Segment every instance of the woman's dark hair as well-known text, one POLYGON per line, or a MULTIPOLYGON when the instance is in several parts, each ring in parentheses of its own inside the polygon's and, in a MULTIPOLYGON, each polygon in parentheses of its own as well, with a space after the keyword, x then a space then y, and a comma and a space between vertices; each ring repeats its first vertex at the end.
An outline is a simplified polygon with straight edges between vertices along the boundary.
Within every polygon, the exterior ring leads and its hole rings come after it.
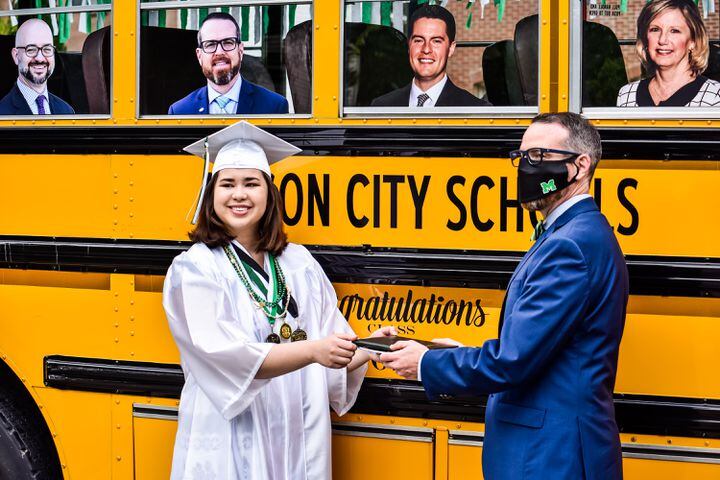
MULTIPOLYGON (((286 234, 283 229, 283 204, 281 195, 269 176, 263 172, 262 176, 268 188, 268 197, 265 212, 259 223, 259 237, 258 249, 276 256, 280 255, 288 243, 286 234)), ((197 225, 188 235, 193 242, 202 242, 210 248, 227 245, 234 237, 227 229, 225 225, 214 210, 214 192, 218 177, 218 173, 214 173, 208 185, 201 203, 197 225)))

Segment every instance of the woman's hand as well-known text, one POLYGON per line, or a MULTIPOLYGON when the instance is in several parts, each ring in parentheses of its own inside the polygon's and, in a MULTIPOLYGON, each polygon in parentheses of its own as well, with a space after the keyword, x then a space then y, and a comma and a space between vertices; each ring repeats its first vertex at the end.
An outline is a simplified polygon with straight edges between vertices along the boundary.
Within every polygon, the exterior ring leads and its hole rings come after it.
POLYGON ((358 337, 353 334, 341 333, 337 333, 312 342, 312 355, 313 361, 329 368, 337 369, 346 367, 351 361, 357 348, 352 342, 358 337))
POLYGON ((386 326, 378 329, 373 332, 370 336, 371 337, 395 336, 399 335, 398 334, 396 328, 393 326, 386 326))

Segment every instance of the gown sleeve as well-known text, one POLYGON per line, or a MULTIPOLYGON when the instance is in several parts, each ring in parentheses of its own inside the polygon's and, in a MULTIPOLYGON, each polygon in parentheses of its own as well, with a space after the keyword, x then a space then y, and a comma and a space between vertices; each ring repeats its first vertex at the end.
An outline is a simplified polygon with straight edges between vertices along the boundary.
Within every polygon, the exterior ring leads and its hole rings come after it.
MULTIPOLYGON (((338 369, 325 369, 328 391, 329 406, 339 415, 343 415, 348 412, 355 402, 367 369, 367 363, 349 373, 346 368, 338 369)), ((318 294, 322 305, 322 326, 321 331, 323 337, 336 333, 347 333, 354 334, 352 329, 339 310, 337 296, 329 280, 318 263, 313 258, 313 268, 315 276, 319 279, 320 286, 318 294)))
POLYGON ((184 369, 193 376, 200 388, 226 420, 230 420, 246 409, 268 380, 254 378, 272 345, 255 341, 248 336, 234 311, 233 302, 223 286, 222 279, 212 268, 214 261, 210 257, 207 262, 195 262, 186 253, 174 261, 166 277, 163 294, 163 304, 172 334, 180 352, 184 369))

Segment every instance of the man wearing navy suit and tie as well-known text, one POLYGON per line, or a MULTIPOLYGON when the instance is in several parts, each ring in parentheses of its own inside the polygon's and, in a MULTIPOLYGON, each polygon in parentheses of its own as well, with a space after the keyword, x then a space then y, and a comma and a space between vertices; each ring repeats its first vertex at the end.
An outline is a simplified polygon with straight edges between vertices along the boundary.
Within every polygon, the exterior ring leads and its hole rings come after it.
POLYGON ((624 325, 628 295, 628 275, 624 259, 612 229, 588 193, 591 179, 602 152, 599 134, 585 119, 575 113, 539 114, 525 132, 520 149, 509 155, 518 169, 518 195, 524 209, 541 212, 545 220, 536 227, 535 242, 518 265, 510 281, 500 314, 499 338, 486 341, 480 348, 463 347, 429 350, 414 341, 398 342, 379 360, 406 378, 421 380, 429 398, 435 400, 460 395, 488 394, 482 467, 485 479, 617 480, 622 478, 622 457, 613 401, 619 348, 624 325))
POLYGON ((54 71, 56 50, 53 44, 53 35, 48 25, 42 20, 34 18, 26 21, 18 28, 15 38, 15 47, 10 51, 14 61, 18 68, 18 79, 11 89, 0 101, 0 115, 53 115, 75 114, 73 108, 60 98, 48 92, 47 81, 54 71))
POLYGON ((236 20, 229 14, 222 12, 216 12, 208 15, 203 21, 198 32, 198 46, 196 54, 203 73, 207 79, 207 85, 196 90, 170 106, 168 115, 193 115, 212 114, 223 115, 246 114, 288 114, 288 102, 283 96, 243 79, 239 73, 243 55, 243 46, 239 38, 240 30, 236 20))

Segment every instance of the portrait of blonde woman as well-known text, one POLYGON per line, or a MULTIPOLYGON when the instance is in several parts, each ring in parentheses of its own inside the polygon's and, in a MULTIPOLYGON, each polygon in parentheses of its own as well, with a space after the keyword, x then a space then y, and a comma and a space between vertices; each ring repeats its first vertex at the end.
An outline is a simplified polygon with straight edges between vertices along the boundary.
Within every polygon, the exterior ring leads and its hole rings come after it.
POLYGON ((697 6, 692 0, 650 0, 642 10, 637 21, 637 38, 636 49, 647 75, 641 80, 624 85, 618 93, 617 107, 645 107, 658 106, 681 107, 705 107, 720 106, 720 83, 702 75, 708 65, 709 43, 707 31, 697 6))

